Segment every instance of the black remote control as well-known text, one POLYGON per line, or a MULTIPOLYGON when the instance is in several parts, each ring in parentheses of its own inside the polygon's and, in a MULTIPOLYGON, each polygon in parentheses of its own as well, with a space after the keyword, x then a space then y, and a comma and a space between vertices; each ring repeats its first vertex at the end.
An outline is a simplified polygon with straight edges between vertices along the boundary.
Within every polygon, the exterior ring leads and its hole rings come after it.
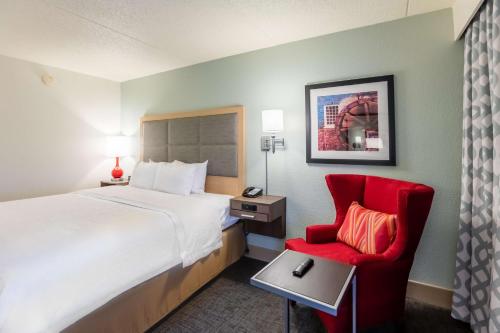
POLYGON ((293 275, 299 277, 301 277, 305 275, 308 271, 314 264, 314 261, 310 258, 309 258, 303 262, 298 266, 297 266, 293 272, 293 275))

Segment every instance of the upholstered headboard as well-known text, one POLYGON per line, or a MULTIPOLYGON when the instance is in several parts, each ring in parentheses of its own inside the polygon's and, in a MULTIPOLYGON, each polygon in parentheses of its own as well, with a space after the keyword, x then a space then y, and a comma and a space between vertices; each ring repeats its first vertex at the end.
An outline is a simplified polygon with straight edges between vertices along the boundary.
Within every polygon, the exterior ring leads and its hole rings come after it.
POLYGON ((141 160, 146 161, 152 160, 156 162, 179 160, 188 163, 208 161, 206 192, 240 195, 245 185, 244 107, 240 106, 230 107, 198 111, 146 116, 141 119, 141 160))

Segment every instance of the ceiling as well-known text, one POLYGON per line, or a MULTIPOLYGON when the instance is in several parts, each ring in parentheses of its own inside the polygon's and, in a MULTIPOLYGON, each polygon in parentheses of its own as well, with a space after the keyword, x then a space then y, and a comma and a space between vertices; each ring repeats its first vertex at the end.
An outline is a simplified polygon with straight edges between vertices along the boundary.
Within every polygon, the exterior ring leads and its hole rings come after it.
POLYGON ((0 0, 0 54, 117 81, 123 81, 219 58, 298 40, 392 20, 450 7, 455 0, 0 0))

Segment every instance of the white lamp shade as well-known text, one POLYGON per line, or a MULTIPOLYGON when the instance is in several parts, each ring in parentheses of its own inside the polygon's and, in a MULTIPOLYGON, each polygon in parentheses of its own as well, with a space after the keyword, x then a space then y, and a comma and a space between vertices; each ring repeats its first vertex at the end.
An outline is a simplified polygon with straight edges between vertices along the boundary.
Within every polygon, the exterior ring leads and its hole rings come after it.
POLYGON ((122 157, 130 155, 130 144, 131 146, 130 138, 126 136, 120 136, 111 136, 107 137, 107 156, 110 157, 122 157))
POLYGON ((274 133, 280 132, 283 131, 284 126, 283 125, 283 111, 281 110, 265 110, 263 111, 262 112, 262 128, 263 132, 274 133))

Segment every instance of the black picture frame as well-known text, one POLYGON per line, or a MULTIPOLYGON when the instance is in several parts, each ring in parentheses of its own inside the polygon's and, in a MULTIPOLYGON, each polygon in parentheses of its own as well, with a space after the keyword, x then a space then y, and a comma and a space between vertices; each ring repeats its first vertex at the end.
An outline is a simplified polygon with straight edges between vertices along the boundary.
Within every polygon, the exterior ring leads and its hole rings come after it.
POLYGON ((396 166, 395 122, 394 89, 394 75, 385 75, 381 76, 363 78, 312 84, 305 85, 306 127, 306 163, 335 164, 369 165, 392 166, 396 166), (388 141, 388 158, 384 159, 336 158, 319 158, 311 156, 311 111, 311 92, 317 89, 345 86, 354 86, 369 83, 377 83, 379 82, 387 82, 387 111, 388 141))

